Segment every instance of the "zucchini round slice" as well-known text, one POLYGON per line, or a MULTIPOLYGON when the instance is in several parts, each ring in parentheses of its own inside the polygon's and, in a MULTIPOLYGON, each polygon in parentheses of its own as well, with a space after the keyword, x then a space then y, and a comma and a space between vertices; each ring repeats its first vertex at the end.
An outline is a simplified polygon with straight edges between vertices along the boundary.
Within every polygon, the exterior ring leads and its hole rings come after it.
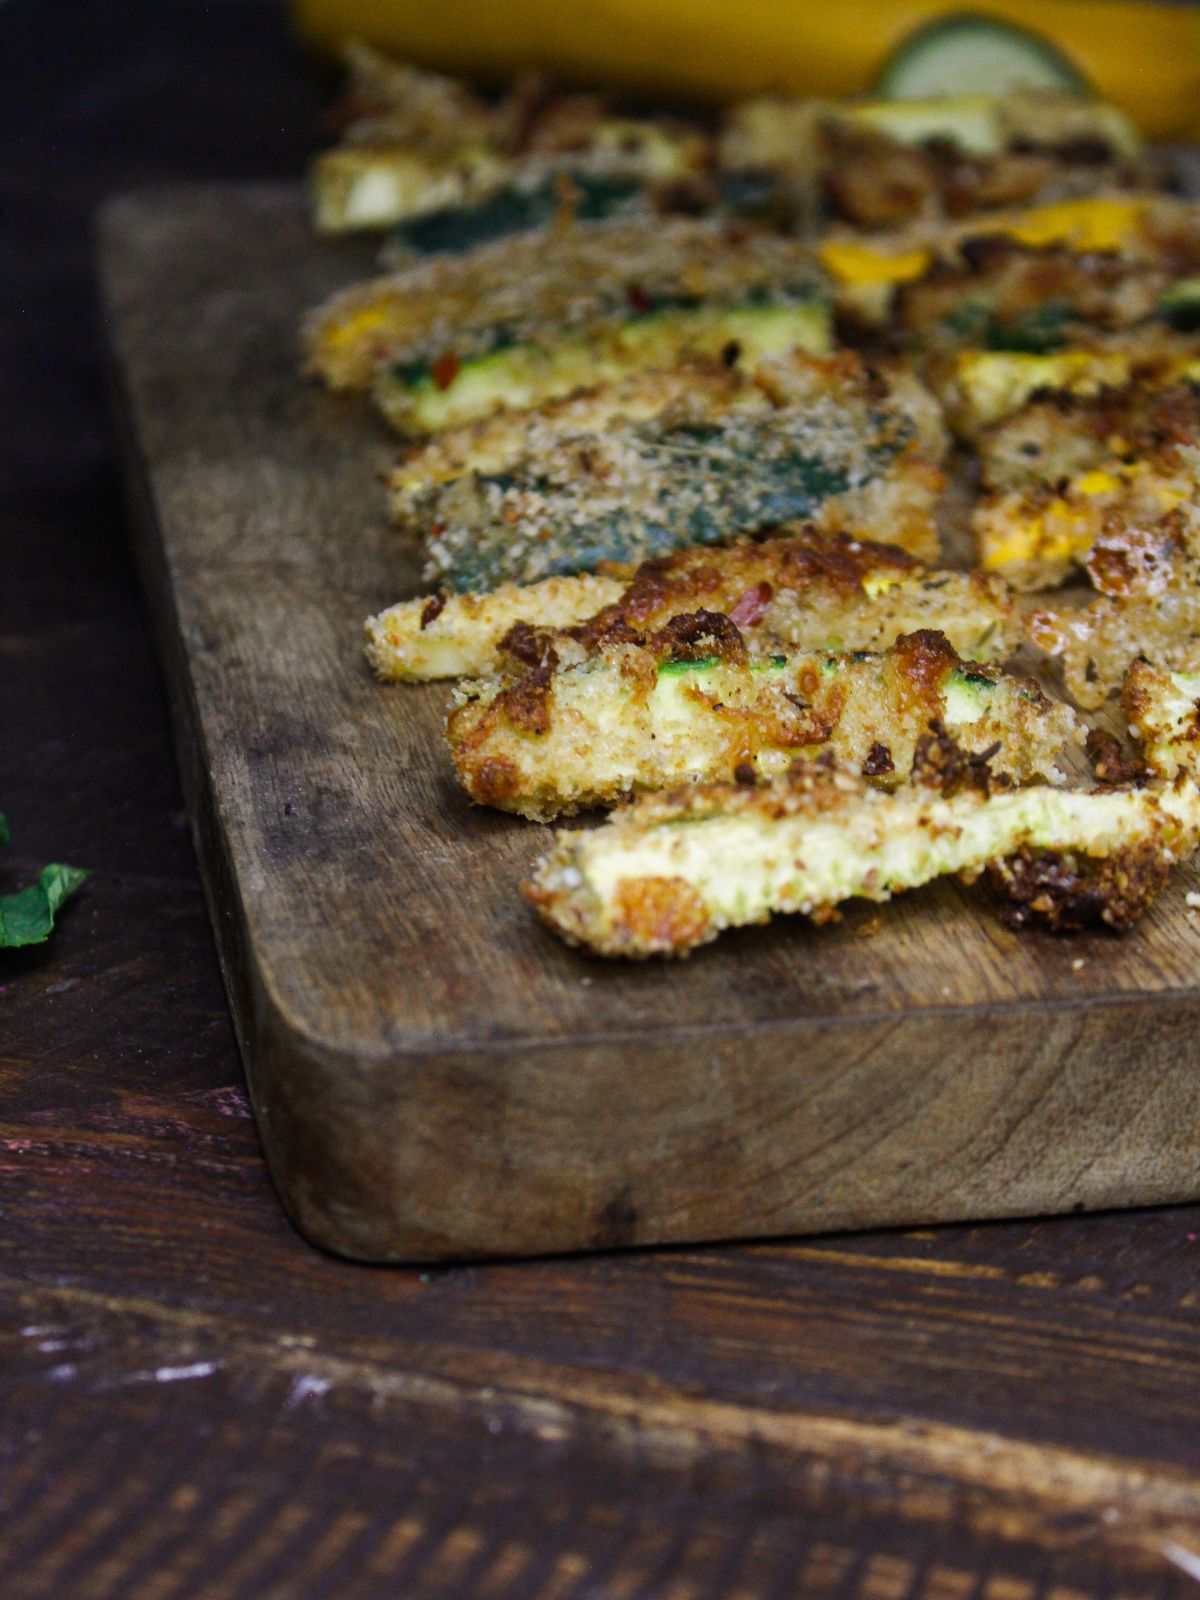
POLYGON ((1072 61, 1051 41, 998 19, 975 13, 963 13, 937 19, 915 30, 895 49, 883 68, 876 88, 885 97, 905 99, 977 94, 1000 95, 1016 88, 1081 93, 1090 93, 1090 85, 1072 61))

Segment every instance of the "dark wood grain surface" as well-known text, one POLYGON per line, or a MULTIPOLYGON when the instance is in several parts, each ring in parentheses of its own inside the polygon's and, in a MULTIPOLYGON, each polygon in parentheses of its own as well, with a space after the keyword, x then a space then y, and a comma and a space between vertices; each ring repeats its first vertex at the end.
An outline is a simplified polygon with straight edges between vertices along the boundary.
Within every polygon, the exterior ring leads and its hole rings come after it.
POLYGON ((1192 1595, 1187 1553, 1200 1554, 1200 1207, 842 1237, 733 1249, 673 1250, 427 1272, 353 1267, 312 1251, 282 1218, 254 1134, 172 766, 163 697, 129 560, 99 393, 86 212, 103 191, 160 176, 289 176, 308 144, 325 85, 287 54, 273 11, 244 6, 10 4, 0 8, 0 201, 0 784, 14 832, 4 883, 57 856, 97 869, 46 952, 2 959, 0 1005, 0 1595, 6 1600, 324 1600, 775 1597, 1020 1600, 1192 1595))

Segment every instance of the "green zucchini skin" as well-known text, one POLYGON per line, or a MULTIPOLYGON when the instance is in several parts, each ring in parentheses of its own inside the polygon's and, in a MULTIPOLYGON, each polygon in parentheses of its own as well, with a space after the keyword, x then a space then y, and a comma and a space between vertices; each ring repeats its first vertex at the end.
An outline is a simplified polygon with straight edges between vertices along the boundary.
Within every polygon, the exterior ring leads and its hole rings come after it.
MULTIPOLYGON (((416 252, 422 255, 445 253, 460 255, 484 243, 548 225, 563 208, 562 185, 557 174, 547 174, 534 184, 510 183, 474 206, 447 208, 413 220, 394 229, 385 248, 391 252, 416 252)), ((575 196, 570 206, 577 219, 590 220, 637 212, 645 207, 648 190, 639 179, 628 177, 590 177, 571 174, 570 183, 575 196)))
MULTIPOLYGON (((562 174, 546 173, 533 183, 510 183, 475 205, 448 207, 410 220, 392 229, 383 248, 384 265, 413 255, 460 254, 492 241, 548 226, 564 209, 562 174)), ((677 210, 661 187, 627 175, 594 176, 566 173, 572 192, 569 208, 576 219, 584 221, 677 210)), ((741 216, 758 221, 773 222, 779 207, 777 178, 771 173, 735 172, 714 175, 711 202, 691 211, 695 214, 741 216)))
POLYGON ((1200 278, 1193 277, 1181 280, 1170 287, 1160 298, 1160 315, 1176 332, 1193 333, 1200 331, 1200 278))
MULTIPOLYGON (((1086 320, 1066 302, 1050 300, 1013 318, 999 318, 981 301, 966 301, 955 313, 943 320, 942 327, 954 340, 999 352, 1048 354, 1068 347, 1089 329, 1086 320)), ((1135 325, 1147 328, 1162 322, 1180 334, 1200 333, 1200 278, 1182 279, 1161 294, 1157 314, 1135 325)))
MULTIPOLYGON (((614 325, 629 326, 646 325, 671 314, 703 311, 709 303, 702 296, 680 291, 650 293, 643 290, 637 312, 630 314, 627 290, 622 286, 619 296, 596 306, 593 320, 598 323, 611 319, 614 325)), ((802 278, 795 283, 747 295, 727 305, 727 309, 750 313, 797 306, 811 306, 820 298, 811 279, 802 278)), ((471 339, 469 352, 457 364, 457 371, 466 372, 474 365, 528 342, 525 333, 501 321, 477 331, 471 339)), ((388 380, 401 389, 439 384, 436 372, 440 351, 434 356, 392 361, 387 368, 388 380)), ((547 337, 552 337, 560 330, 547 330, 547 337)))
POLYGON ((1005 318, 997 315, 984 300, 968 298, 941 322, 941 328, 954 342, 998 352, 1045 354, 1065 347, 1084 324, 1071 307, 1060 302, 1048 301, 1014 317, 1005 318))
POLYGON ((715 546, 780 525, 812 518, 832 498, 863 487, 884 473, 914 434, 907 420, 873 413, 869 437, 861 440, 829 418, 815 423, 809 415, 749 417, 735 413, 707 421, 679 420, 640 425, 625 433, 618 468, 625 491, 609 494, 603 477, 589 485, 584 465, 578 474, 559 471, 553 480, 532 466, 460 480, 457 492, 435 489, 415 501, 417 521, 441 530, 428 537, 428 579, 458 592, 483 592, 508 581, 523 583, 593 570, 605 563, 628 566, 693 545, 715 546))
POLYGON ((901 99, 1003 92, 1019 88, 1085 94, 1091 91, 1086 79, 1075 64, 1053 43, 1028 31, 994 17, 966 14, 938 18, 920 27, 903 40, 884 65, 876 87, 882 97, 901 99))

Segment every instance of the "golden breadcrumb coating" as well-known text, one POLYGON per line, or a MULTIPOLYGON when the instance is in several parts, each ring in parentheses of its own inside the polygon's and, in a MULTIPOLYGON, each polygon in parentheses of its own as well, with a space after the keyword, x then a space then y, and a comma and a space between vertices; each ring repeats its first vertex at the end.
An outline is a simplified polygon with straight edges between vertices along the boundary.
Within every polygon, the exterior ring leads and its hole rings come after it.
POLYGON ((801 650, 880 650, 904 633, 929 628, 944 632, 958 653, 976 660, 1003 661, 1021 640, 1021 626, 1006 584, 993 575, 926 568, 902 550, 840 535, 828 540, 810 529, 791 535, 717 549, 694 548, 644 563, 631 580, 597 575, 550 579, 527 586, 507 585, 486 595, 436 595, 402 602, 366 621, 367 658, 381 679, 401 681, 495 673, 501 669, 585 659, 611 637, 659 630, 680 613, 707 610, 732 616, 752 654, 767 654, 782 645, 801 650))
POLYGON ((609 642, 582 664, 534 667, 514 679, 492 679, 461 684, 447 722, 446 737, 460 781, 474 800, 540 820, 595 805, 610 805, 634 791, 670 787, 683 782, 778 776, 799 758, 826 750, 880 784, 891 787, 909 777, 918 741, 933 725, 944 725, 968 755, 989 752, 994 770, 1022 783, 1037 777, 1061 780, 1055 763, 1069 737, 1082 744, 1070 707, 1051 704, 1035 683, 959 658, 941 632, 905 634, 882 654, 804 652, 751 659, 737 626, 719 613, 679 615, 660 632, 609 642))
MULTIPOLYGON (((1082 605, 1043 605, 1030 612, 1026 620, 1029 639, 1040 649, 1061 660, 1065 684, 1074 701, 1086 709, 1096 708, 1120 687, 1129 664, 1140 656, 1162 669, 1185 672, 1200 669, 1200 561, 1184 551, 1165 552, 1152 545, 1136 572, 1137 581, 1123 592, 1115 589, 1082 605)), ((1128 540, 1117 553, 1123 564, 1131 560, 1128 540)), ((1105 576, 1111 587, 1116 564, 1109 566, 1105 576)))

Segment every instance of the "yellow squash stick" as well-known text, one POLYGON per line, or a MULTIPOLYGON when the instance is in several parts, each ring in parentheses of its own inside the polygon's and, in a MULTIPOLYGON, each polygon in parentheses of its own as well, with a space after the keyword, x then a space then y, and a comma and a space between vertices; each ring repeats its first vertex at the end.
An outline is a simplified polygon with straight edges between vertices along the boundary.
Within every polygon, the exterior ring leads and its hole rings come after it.
POLYGON ((881 87, 884 93, 911 95, 970 91, 982 79, 999 89, 1014 81, 1061 88, 1072 78, 1122 107, 1151 139, 1200 134, 1200 15, 1188 8, 1139 0, 991 0, 961 8, 934 0, 860 0, 842 4, 779 0, 592 0, 574 5, 544 0, 295 0, 303 38, 324 50, 356 36, 419 64, 496 82, 535 66, 568 80, 713 102, 774 91, 797 95, 843 96, 881 87), (976 28, 974 61, 964 61, 960 44, 972 25, 976 28), (939 34, 939 26, 953 29, 953 43, 939 34), (1030 71, 1022 72, 1019 56, 1024 47, 1030 71))

